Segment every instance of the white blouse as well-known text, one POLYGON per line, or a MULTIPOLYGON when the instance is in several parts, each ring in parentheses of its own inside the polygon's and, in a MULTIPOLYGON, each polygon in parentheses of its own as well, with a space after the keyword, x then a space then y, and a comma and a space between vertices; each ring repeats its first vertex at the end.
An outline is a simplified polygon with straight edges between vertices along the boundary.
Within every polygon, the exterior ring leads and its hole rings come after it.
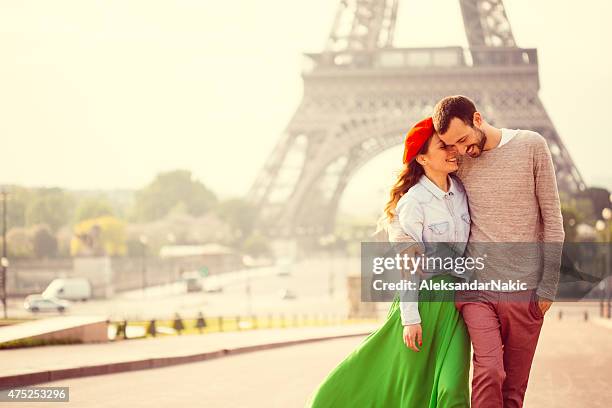
MULTIPOLYGON (((455 254, 463 255, 470 231, 470 218, 467 197, 464 189, 460 181, 452 176, 449 176, 449 192, 444 192, 427 177, 423 175, 417 184, 402 196, 396 205, 396 212, 402 231, 418 243, 437 242, 448 243, 455 254)), ((410 291, 410 293, 404 292, 401 299, 410 299, 410 301, 401 301, 400 306, 402 325, 414 324, 422 322, 418 310, 418 291, 410 291)), ((424 270, 428 278, 447 271, 424 270)), ((425 256, 432 256, 425 245, 425 256)), ((457 276, 464 276, 452 273, 451 274, 457 276)))

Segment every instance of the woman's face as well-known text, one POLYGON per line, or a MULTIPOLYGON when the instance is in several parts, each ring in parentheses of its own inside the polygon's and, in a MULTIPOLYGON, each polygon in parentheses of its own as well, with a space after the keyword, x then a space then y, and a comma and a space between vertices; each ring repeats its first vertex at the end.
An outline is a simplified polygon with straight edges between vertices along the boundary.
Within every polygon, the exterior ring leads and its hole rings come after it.
POLYGON ((432 137, 427 153, 422 156, 422 161, 419 162, 427 169, 438 172, 449 173, 456 171, 458 169, 457 158, 457 150, 453 147, 448 147, 442 142, 437 133, 435 133, 432 137))

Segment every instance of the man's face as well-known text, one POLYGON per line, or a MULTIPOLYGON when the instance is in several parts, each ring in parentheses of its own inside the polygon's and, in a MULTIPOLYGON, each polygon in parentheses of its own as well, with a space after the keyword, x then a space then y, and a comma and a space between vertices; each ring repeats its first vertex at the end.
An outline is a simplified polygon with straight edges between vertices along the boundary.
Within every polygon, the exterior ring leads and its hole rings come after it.
POLYGON ((460 118, 453 118, 450 123, 449 127, 445 134, 439 136, 440 138, 447 146, 456 148, 458 153, 462 155, 467 155, 473 158, 479 157, 483 150, 486 140, 486 136, 484 132, 474 125, 472 126, 466 125, 460 118))

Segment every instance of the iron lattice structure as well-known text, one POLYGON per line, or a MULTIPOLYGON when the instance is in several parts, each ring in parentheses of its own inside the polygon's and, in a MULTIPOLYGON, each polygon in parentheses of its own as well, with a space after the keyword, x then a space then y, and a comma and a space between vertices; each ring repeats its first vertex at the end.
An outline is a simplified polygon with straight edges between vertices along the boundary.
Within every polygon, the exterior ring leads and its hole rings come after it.
POLYGON ((500 127, 532 129, 546 137, 554 161, 560 191, 572 194, 586 189, 583 180, 561 140, 538 95, 539 81, 537 49, 517 48, 502 0, 459 0, 469 47, 397 48, 392 46, 398 0, 341 0, 325 49, 322 53, 306 54, 310 66, 302 74, 304 85, 303 99, 248 194, 248 198, 258 209, 259 227, 276 236, 321 235, 332 231, 341 195, 353 174, 370 159, 389 148, 403 143, 404 135, 412 124, 431 113, 435 103, 445 95, 462 94, 471 97, 489 122, 500 127))

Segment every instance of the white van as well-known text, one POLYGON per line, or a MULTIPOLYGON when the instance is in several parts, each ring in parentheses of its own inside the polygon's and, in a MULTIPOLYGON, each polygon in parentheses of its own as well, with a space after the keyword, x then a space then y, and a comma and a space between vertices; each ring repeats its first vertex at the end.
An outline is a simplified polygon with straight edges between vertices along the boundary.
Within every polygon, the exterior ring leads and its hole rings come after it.
POLYGON ((69 278, 65 279, 54 279, 43 292, 42 295, 43 298, 54 298, 72 300, 79 300, 84 301, 90 299, 92 295, 92 288, 90 282, 84 278, 69 278))

